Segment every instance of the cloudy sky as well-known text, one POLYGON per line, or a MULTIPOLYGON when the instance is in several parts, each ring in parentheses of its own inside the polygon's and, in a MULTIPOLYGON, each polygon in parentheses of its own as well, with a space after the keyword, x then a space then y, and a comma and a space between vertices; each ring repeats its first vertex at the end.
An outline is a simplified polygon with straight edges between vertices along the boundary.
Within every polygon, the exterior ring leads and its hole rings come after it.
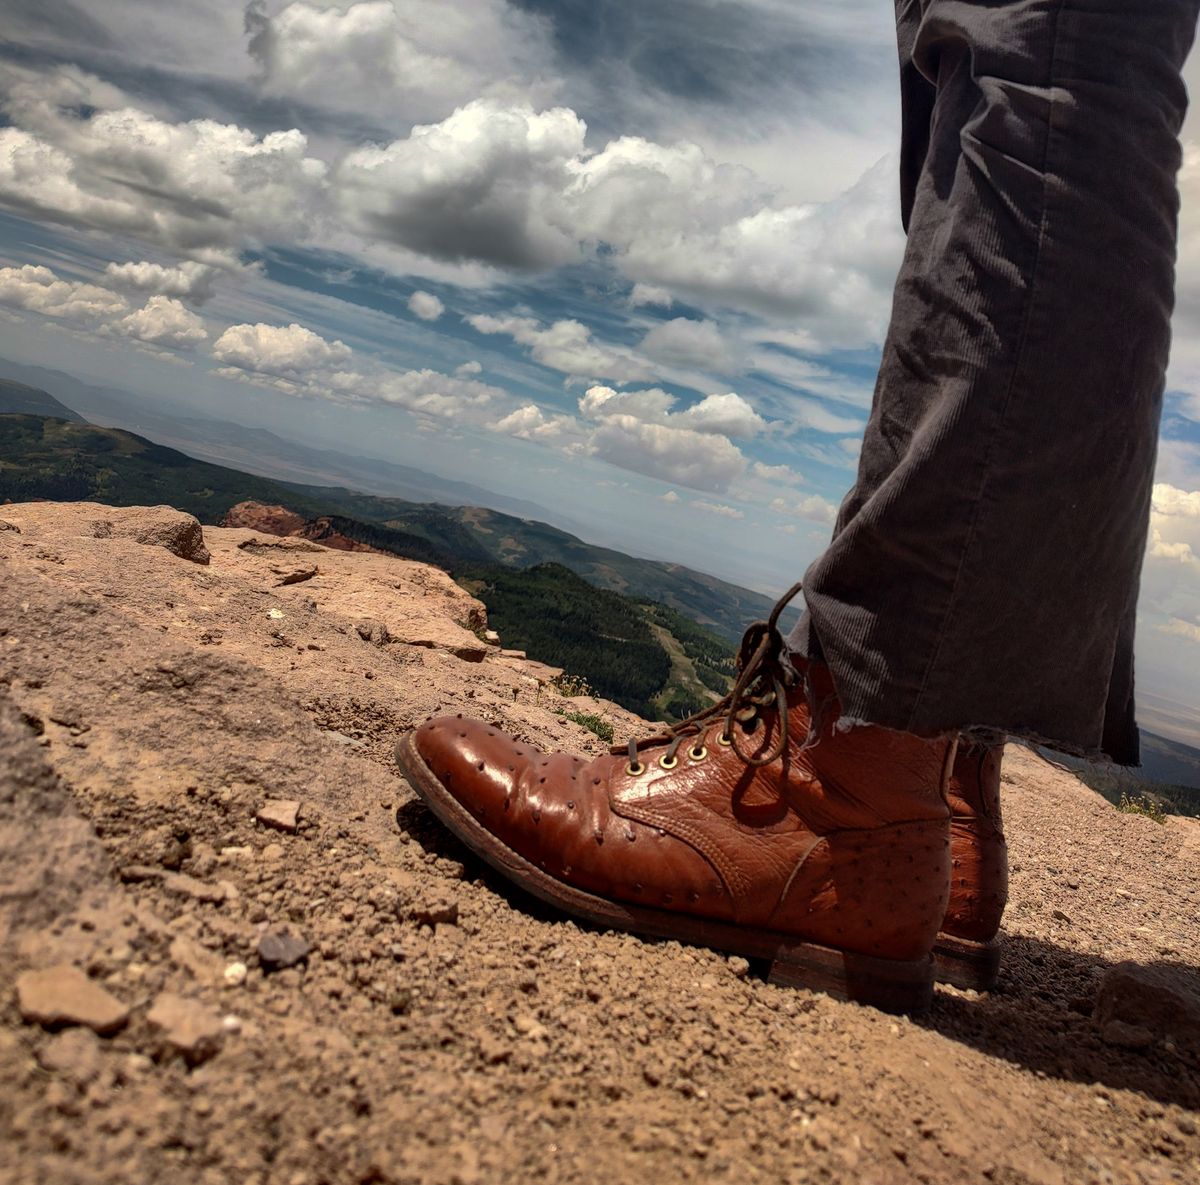
MULTIPOLYGON (((0 355, 155 397, 167 411, 234 419, 304 441, 403 462, 530 500, 593 540, 692 565, 772 593, 788 585, 820 550, 852 474, 903 240, 897 212, 895 147, 899 120, 891 7, 882 0, 196 0, 182 6, 153 0, 0 0, 0 355)), ((1143 685, 1149 694, 1200 703, 1200 120, 1189 125, 1179 311, 1142 612, 1143 685)))

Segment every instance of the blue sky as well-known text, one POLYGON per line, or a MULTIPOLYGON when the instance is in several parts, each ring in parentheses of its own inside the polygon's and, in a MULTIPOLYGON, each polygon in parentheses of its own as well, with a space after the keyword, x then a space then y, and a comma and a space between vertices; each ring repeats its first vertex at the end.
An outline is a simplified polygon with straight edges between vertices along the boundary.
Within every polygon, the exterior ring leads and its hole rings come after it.
MULTIPOLYGON (((899 120, 891 9, 879 0, 327 0, 196 0, 192 2, 9 0, 0 58, 0 354, 153 396, 168 409, 235 419, 309 442, 393 459, 533 501, 595 541, 682 562, 773 593, 793 582, 826 541, 836 505, 850 484, 903 240, 897 212, 895 147, 899 120)), ((1200 688, 1200 142, 1188 124, 1178 314, 1140 639, 1144 685, 1157 694, 1195 704, 1200 688)))

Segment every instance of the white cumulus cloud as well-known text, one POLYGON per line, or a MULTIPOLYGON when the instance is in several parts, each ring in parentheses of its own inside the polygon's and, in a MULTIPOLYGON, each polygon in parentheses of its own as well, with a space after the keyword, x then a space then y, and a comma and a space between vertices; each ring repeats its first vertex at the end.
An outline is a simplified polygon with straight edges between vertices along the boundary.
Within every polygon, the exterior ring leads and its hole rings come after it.
POLYGON ((480 97, 514 98, 553 92, 556 83, 543 64, 552 58, 547 23, 502 0, 368 0, 347 4, 287 3, 272 15, 261 0, 251 0, 246 17, 250 52, 261 68, 261 83, 266 92, 357 114, 371 112, 392 119, 400 109, 410 121, 442 117, 461 104, 480 97))
POLYGON ((105 288, 88 283, 60 279, 51 269, 43 266, 26 265, 19 267, 0 268, 0 303, 61 320, 86 324, 103 323, 127 312, 129 306, 124 297, 105 288))
POLYGON ((832 525, 836 520, 838 507, 828 500, 818 495, 814 494, 792 501, 781 498, 774 499, 771 503, 771 509, 780 514, 807 519, 816 522, 832 525))
POLYGON ((211 298, 214 292, 214 281, 221 271, 213 265, 187 260, 172 266, 146 261, 119 263, 111 262, 106 265, 105 274, 113 286, 128 291, 145 292, 188 301, 199 306, 211 298))
POLYGON ((351 358, 351 349, 339 340, 330 342, 308 328, 293 322, 285 327, 261 323, 232 325, 212 345, 213 357, 228 366, 255 373, 290 378, 303 377, 312 372, 345 365, 351 358))
POLYGON ((203 320, 179 301, 163 294, 150 297, 144 306, 120 320, 115 327, 128 336, 152 345, 183 349, 194 347, 207 339, 208 335, 203 320))
POLYGON ((694 368, 719 374, 728 374, 738 369, 739 361, 736 350, 724 337, 719 326, 711 320, 700 321, 680 317, 656 325, 646 334, 639 347, 640 352, 656 362, 670 366, 694 368))
POLYGON ((467 323, 482 334, 508 336, 517 343, 528 347, 533 360, 569 376, 588 379, 609 378, 619 382, 635 381, 650 377, 651 371, 647 364, 626 348, 597 342, 587 327, 574 319, 565 319, 546 326, 534 318, 514 315, 473 314, 466 318, 467 323))
POLYGON ((436 295, 423 291, 416 291, 410 297, 407 303, 409 310, 420 319, 426 321, 434 321, 440 318, 445 311, 445 305, 436 295))
POLYGON ((530 107, 505 107, 483 100, 467 104, 438 124, 415 126, 409 136, 388 145, 363 147, 347 154, 338 168, 338 194, 343 216, 361 233, 434 258, 457 261, 471 260, 506 268, 550 268, 581 258, 580 247, 560 209, 571 163, 583 152, 585 125, 574 112, 561 107, 537 113, 530 107))

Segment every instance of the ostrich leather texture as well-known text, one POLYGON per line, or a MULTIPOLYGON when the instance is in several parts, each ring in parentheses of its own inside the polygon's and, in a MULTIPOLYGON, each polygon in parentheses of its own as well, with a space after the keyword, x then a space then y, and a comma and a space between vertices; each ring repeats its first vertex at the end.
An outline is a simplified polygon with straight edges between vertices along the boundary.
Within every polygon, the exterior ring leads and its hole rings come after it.
MULTIPOLYGON (((802 746, 811 722, 807 696, 797 687, 787 691, 789 745, 764 767, 750 765, 722 738, 731 725, 711 720, 671 756, 667 737, 640 743, 635 765, 626 752, 586 760, 564 753, 545 754, 485 723, 456 716, 430 720, 414 733, 415 749, 438 782, 492 837, 556 880, 596 896, 634 906, 746 926, 857 953, 907 961, 927 956, 946 913, 950 863, 949 814, 945 792, 953 761, 954 741, 930 740, 871 726, 838 730, 836 704, 824 668, 809 668, 806 680, 825 704, 815 742, 802 746)), ((776 698, 747 721, 733 724, 738 748, 750 757, 769 755, 780 735, 779 702, 776 698)))

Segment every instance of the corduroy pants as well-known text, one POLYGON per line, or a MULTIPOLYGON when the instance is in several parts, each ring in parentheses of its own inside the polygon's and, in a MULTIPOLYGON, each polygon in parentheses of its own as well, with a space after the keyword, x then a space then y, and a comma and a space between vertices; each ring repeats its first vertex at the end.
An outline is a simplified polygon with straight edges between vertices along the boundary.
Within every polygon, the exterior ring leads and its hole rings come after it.
POLYGON ((901 166, 902 215, 908 238, 855 485, 841 506, 832 544, 805 574, 806 613, 791 640, 796 650, 825 657, 839 692, 844 717, 926 735, 991 729, 1125 764, 1138 763, 1133 661, 1135 607, 1147 531, 1173 301, 1180 129, 1187 103, 1180 73, 1195 32, 1200 0, 896 0, 903 111, 901 166))

